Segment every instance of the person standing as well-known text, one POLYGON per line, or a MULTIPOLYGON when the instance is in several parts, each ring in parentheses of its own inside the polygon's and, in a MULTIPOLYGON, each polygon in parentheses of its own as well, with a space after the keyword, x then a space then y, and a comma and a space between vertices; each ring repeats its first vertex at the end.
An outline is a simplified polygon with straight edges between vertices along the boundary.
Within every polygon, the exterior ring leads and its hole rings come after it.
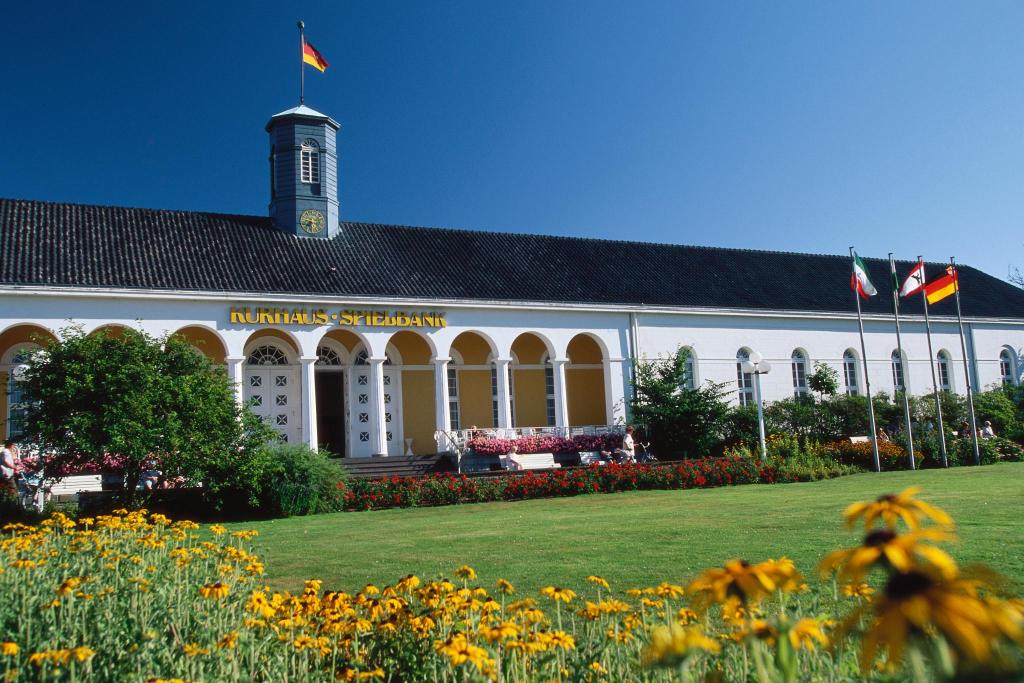
POLYGON ((17 449, 14 440, 8 439, 4 442, 2 450, 0 450, 0 490, 6 491, 12 496, 17 496, 17 487, 15 483, 15 477, 17 474, 17 449))

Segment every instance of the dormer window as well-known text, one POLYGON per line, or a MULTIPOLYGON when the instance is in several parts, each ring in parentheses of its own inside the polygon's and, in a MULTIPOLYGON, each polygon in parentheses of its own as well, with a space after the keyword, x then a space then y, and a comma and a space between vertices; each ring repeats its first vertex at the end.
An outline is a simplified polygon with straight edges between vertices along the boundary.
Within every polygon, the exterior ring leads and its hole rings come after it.
POLYGON ((319 145, 314 139, 306 139, 301 146, 301 182, 305 183, 316 184, 320 182, 319 173, 319 145))

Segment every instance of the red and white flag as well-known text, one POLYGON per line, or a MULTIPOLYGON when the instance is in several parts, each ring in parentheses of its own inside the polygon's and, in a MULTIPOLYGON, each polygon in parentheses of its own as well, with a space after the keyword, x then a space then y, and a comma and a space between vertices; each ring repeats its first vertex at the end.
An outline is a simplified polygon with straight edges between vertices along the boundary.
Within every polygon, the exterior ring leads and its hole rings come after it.
POLYGON ((901 297, 907 297, 917 293, 925 286, 925 274, 923 261, 919 261, 909 273, 901 288, 899 293, 901 297))

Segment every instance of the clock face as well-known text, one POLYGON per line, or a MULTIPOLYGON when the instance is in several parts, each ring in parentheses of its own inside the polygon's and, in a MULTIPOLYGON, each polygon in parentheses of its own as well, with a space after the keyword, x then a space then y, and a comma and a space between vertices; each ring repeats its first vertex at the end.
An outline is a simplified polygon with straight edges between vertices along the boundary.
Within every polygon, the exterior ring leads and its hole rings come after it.
POLYGON ((307 234, 317 234, 321 232, 325 225, 325 218, 323 214, 316 210, 310 209, 302 212, 299 221, 301 227, 307 234))

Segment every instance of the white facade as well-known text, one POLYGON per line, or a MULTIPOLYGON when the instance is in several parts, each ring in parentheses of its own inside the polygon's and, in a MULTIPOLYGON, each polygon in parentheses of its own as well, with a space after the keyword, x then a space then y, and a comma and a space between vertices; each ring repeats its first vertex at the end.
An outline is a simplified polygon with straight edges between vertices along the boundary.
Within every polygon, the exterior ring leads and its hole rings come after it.
MULTIPOLYGON (((439 431, 451 431, 458 380, 449 370, 462 360, 452 344, 463 332, 472 332, 488 345, 487 367, 494 367, 492 396, 496 427, 514 427, 514 376, 507 368, 546 368, 550 416, 555 426, 570 427, 572 376, 577 369, 600 370, 603 378, 603 424, 622 423, 632 358, 664 358, 682 345, 692 350, 697 381, 727 383, 738 401, 737 353, 757 351, 774 366, 762 379, 762 394, 766 401, 792 396, 819 360, 837 369, 844 390, 843 355, 849 350, 857 360, 855 393, 865 392, 857 320, 854 315, 755 311, 715 311, 616 306, 489 303, 458 301, 373 300, 132 291, 7 287, 0 289, 0 336, 33 325, 55 334, 70 324, 89 332, 110 325, 131 327, 158 336, 189 328, 204 328, 220 341, 229 377, 238 384, 238 401, 246 401, 288 440, 318 444, 317 406, 327 388, 343 397, 346 453, 351 456, 405 453, 402 412, 418 408, 404 405, 401 370, 430 373, 434 402, 431 427, 439 431), (429 358, 405 362, 391 343, 399 328, 361 325, 345 327, 359 342, 350 349, 325 336, 339 324, 233 324, 230 310, 238 306, 376 310, 429 310, 444 313, 445 327, 412 329, 429 348, 429 358), (513 343, 527 332, 545 345, 541 366, 518 365, 513 343), (601 357, 575 364, 569 356, 570 343, 581 334, 596 342, 601 357), (804 362, 803 373, 794 371, 793 362, 804 362)), ((1024 320, 967 319, 965 325, 973 387, 981 389, 1001 383, 1007 370, 1013 383, 1020 377, 1019 357, 1024 345, 1024 320)), ((897 343, 892 317, 866 317, 864 325, 872 392, 895 390, 891 359, 897 343)), ((904 379, 911 394, 927 394, 933 389, 923 320, 903 318, 904 379)), ((953 391, 965 394, 966 380, 956 319, 932 318, 934 352, 950 360, 947 374, 953 391)), ((0 349, 1 373, 11 376, 14 345, 0 349)), ((417 452, 433 450, 420 443, 417 452)))

